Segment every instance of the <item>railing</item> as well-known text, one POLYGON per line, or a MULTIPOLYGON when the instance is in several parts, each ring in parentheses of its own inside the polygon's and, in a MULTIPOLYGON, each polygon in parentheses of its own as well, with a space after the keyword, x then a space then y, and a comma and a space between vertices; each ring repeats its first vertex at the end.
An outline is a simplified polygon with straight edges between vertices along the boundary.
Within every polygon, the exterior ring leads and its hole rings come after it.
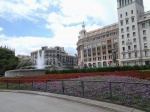
POLYGON ((10 80, 6 79, 4 80, 0 80, 0 89, 5 89, 22 90, 26 90, 41 91, 53 93, 62 94, 80 97, 96 100, 101 101, 110 102, 118 104, 132 107, 140 109, 147 111, 150 111, 150 83, 138 83, 118 82, 109 82, 105 81, 79 80, 46 80, 42 79, 44 80, 39 79, 35 80, 28 80, 24 79, 20 80, 10 80))

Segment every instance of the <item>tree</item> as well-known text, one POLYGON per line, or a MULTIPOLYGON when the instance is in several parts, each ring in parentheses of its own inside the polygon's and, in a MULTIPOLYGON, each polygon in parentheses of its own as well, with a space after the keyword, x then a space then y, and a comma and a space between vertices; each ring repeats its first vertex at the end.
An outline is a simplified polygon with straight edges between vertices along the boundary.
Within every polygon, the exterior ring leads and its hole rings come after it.
POLYGON ((18 64, 18 62, 19 62, 17 57, 15 55, 14 51, 13 51, 9 49, 0 47, 0 75, 2 75, 3 76, 5 72, 5 71, 10 70, 12 70, 16 68, 18 64))

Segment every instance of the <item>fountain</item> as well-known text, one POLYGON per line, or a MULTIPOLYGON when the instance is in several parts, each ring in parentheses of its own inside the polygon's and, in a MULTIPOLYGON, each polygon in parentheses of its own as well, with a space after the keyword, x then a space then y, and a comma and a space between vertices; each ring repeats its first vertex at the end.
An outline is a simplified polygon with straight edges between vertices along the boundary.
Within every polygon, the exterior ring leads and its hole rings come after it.
POLYGON ((41 57, 39 51, 38 52, 37 58, 36 61, 36 65, 32 67, 36 67, 36 69, 25 69, 11 70, 5 72, 5 77, 9 77, 22 76, 30 76, 41 75, 45 74, 44 63, 44 52, 42 49, 41 57))
MULTIPOLYGON (((46 59, 45 60, 44 54, 44 50, 42 50, 41 53, 38 51, 36 61, 36 65, 28 66, 27 65, 26 69, 21 69, 11 70, 5 72, 5 77, 9 77, 22 76, 30 76, 41 75, 45 74, 45 68, 48 67, 50 69, 63 69, 63 68, 60 62, 55 58, 49 57, 46 59), (46 60, 47 62, 48 60, 51 61, 52 64, 50 65, 46 65, 44 64, 46 60), (27 69, 28 68, 36 68, 34 69, 27 69), (60 66, 58 64, 59 62, 60 66), (57 64, 54 64, 55 63, 57 64)), ((33 60, 31 57, 30 61, 32 62, 33 62, 33 60)), ((29 63, 29 60, 27 60, 28 61, 29 63)))
POLYGON ((36 62, 36 68, 39 69, 44 69, 44 50, 41 51, 41 57, 39 51, 38 52, 36 62))

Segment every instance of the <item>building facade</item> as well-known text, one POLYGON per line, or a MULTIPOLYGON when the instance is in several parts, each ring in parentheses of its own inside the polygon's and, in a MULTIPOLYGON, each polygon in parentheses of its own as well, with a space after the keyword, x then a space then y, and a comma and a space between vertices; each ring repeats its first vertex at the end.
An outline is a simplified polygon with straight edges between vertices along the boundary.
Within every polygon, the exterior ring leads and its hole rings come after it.
POLYGON ((118 15, 119 33, 120 51, 120 64, 123 65, 143 65, 150 64, 150 12, 144 12, 143 0, 118 0, 118 15))
POLYGON ((31 57, 34 61, 35 64, 36 62, 38 53, 38 51, 40 55, 42 55, 42 51, 44 51, 44 60, 45 60, 44 64, 47 65, 51 65, 58 66, 66 68, 72 68, 77 65, 77 57, 72 55, 69 55, 69 54, 65 52, 64 47, 59 47, 57 46, 53 48, 49 48, 46 46, 44 47, 41 48, 41 49, 31 52, 31 57))
POLYGON ((80 67, 81 68, 86 66, 89 67, 97 67, 110 66, 113 60, 112 59, 112 53, 115 49, 116 54, 116 58, 119 59, 119 46, 118 48, 119 42, 119 34, 118 24, 114 24, 101 28, 88 32, 86 32, 85 27, 83 24, 82 29, 79 33, 79 35, 78 39, 79 39, 77 43, 78 59, 78 64, 80 67))
POLYGON ((78 65, 82 67, 86 64, 87 66, 91 66, 92 65, 93 67, 100 66, 110 66, 112 61, 112 52, 114 49, 116 53, 115 55, 117 58, 117 64, 123 66, 128 65, 132 66, 133 65, 145 65, 150 64, 150 11, 146 12, 144 12, 143 0, 117 0, 118 18, 118 23, 110 25, 107 26, 99 29, 87 32, 86 33, 85 27, 83 24, 82 29, 79 33, 78 41, 77 43, 78 61, 78 65))

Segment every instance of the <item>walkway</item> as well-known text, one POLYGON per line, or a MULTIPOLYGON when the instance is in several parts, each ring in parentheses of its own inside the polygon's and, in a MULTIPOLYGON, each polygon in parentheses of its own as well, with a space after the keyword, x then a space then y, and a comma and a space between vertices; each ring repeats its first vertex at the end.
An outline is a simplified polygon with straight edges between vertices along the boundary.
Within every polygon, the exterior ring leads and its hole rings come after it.
POLYGON ((4 92, 0 92, 0 112, 113 112, 108 110, 107 110, 96 107, 91 106, 84 104, 79 103, 65 100, 51 97, 36 95, 30 94, 18 93, 4 92))
POLYGON ((0 112, 145 112, 136 109, 118 105, 110 103, 102 102, 88 99, 77 97, 70 96, 57 94, 50 93, 44 92, 31 91, 21 90, 0 90, 0 112))

